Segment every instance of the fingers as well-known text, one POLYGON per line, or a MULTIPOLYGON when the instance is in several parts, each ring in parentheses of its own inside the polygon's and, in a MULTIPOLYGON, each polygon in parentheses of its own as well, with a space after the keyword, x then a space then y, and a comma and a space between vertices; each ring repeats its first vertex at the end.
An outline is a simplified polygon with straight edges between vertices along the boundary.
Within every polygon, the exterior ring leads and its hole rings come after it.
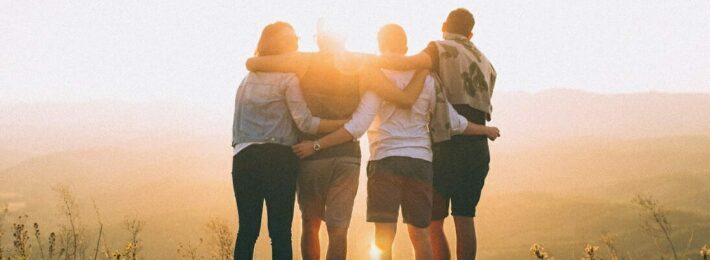
POLYGON ((308 145, 310 144, 306 142, 304 142, 292 146, 292 150, 296 156, 300 158, 301 159, 303 159, 309 156, 313 153, 312 145, 308 145))
POLYGON ((491 127, 489 132, 488 137, 491 141, 495 141, 497 138, 501 136, 500 134, 500 130, 496 127, 491 127))

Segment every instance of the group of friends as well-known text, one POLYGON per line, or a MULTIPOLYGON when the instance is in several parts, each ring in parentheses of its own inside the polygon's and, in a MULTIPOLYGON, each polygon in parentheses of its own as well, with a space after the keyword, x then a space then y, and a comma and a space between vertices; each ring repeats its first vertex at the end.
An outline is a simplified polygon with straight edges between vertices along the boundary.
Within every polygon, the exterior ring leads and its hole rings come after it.
POLYGON ((246 64, 249 71, 237 90, 233 128, 233 164, 232 175, 239 222, 234 255, 235 260, 253 259, 254 248, 261 226, 263 206, 266 205, 268 226, 273 259, 293 259, 291 229, 296 199, 300 208, 302 222, 301 251, 303 259, 321 259, 319 232, 324 221, 328 235, 327 259, 346 259, 347 235, 359 182, 361 154, 358 138, 367 133, 370 153, 367 165, 367 220, 375 225, 375 244, 381 253, 380 259, 390 259, 400 208, 417 259, 450 259, 451 255, 444 231, 444 221, 451 213, 456 227, 456 254, 459 259, 475 259, 476 245, 474 218, 490 162, 488 139, 494 140, 500 136, 499 128, 485 125, 491 118, 491 98, 497 74, 490 62, 472 42, 474 17, 468 10, 461 8, 451 11, 442 26, 443 39, 433 41, 420 53, 407 57, 407 37, 403 28, 395 24, 386 24, 378 32, 379 55, 347 52, 342 39, 320 29, 317 34, 318 53, 298 52, 298 37, 290 24, 281 21, 270 24, 263 29, 255 54, 246 64))

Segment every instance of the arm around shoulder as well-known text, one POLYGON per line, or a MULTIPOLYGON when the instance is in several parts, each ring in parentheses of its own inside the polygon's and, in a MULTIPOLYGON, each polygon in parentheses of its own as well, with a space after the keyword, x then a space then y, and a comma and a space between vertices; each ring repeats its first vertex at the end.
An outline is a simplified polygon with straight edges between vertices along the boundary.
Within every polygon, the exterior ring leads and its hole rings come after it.
POLYGON ((294 73, 300 77, 304 75, 308 68, 310 61, 310 54, 308 53, 296 52, 292 53, 277 55, 255 57, 249 58, 246 62, 246 66, 249 71, 256 72, 271 72, 294 73))
POLYGON ((398 70, 428 69, 432 69, 432 60, 430 55, 423 51, 417 54, 409 56, 405 56, 387 55, 378 57, 376 62, 377 66, 387 69, 398 70))
POLYGON ((425 80, 430 73, 426 70, 418 70, 412 79, 404 90, 399 89, 394 83, 385 76, 381 70, 377 69, 367 69, 361 83, 363 85, 368 89, 372 90, 385 100, 405 109, 410 108, 415 103, 424 87, 425 80))

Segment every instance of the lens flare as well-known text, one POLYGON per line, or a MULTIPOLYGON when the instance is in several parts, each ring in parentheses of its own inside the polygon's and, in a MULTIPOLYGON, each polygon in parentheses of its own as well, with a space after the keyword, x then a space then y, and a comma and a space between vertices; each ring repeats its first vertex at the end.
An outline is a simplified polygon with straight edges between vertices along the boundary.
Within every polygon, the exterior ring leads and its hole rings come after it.
POLYGON ((369 252, 371 260, 377 260, 381 259, 382 252, 376 245, 374 241, 371 242, 371 243, 369 252))

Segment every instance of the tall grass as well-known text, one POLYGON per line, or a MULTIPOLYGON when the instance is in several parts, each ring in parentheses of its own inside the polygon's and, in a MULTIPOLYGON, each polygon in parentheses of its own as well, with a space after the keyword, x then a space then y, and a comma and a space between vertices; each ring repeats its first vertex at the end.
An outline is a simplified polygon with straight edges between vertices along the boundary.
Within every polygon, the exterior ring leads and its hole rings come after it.
POLYGON ((126 219, 123 226, 130 238, 120 250, 113 250, 104 241, 103 254, 99 255, 100 247, 104 232, 98 208, 94 203, 99 226, 94 250, 91 254, 87 255, 88 236, 86 234, 86 230, 79 217, 79 206, 75 197, 67 186, 60 185, 53 188, 57 196, 59 217, 61 221, 58 225, 59 232, 50 232, 48 236, 44 239, 39 223, 33 223, 31 231, 27 224, 30 217, 26 215, 19 215, 12 225, 12 251, 6 251, 3 247, 3 238, 5 234, 5 221, 10 214, 7 206, 0 211, 0 260, 26 260, 30 259, 53 260, 96 260, 100 258, 118 260, 135 260, 142 259, 140 252, 142 247, 141 233, 145 224, 142 220, 136 217, 126 219), (33 232, 34 242, 31 238, 30 231, 33 232))
POLYGON ((58 185, 53 188, 59 199, 58 204, 59 213, 66 221, 59 225, 59 243, 61 249, 59 255, 60 259, 63 255, 65 260, 69 260, 86 259, 86 248, 85 241, 81 238, 85 237, 83 225, 82 227, 79 216, 79 206, 75 198, 66 185, 58 185))
POLYGON ((12 227, 13 233, 13 242, 14 254, 16 257, 16 259, 23 260, 29 259, 31 256, 31 250, 32 246, 30 243, 30 238, 28 234, 28 230, 26 228, 27 215, 19 215, 17 222, 13 223, 12 227))
POLYGON ((186 243, 179 243, 177 250, 178 255, 183 259, 192 260, 202 259, 225 260, 233 260, 233 253, 235 237, 231 228, 227 225, 225 220, 217 218, 212 218, 205 226, 205 230, 208 236, 207 245, 205 245, 205 239, 201 238, 200 237, 198 245, 194 245, 189 241, 186 243), (207 250, 209 257, 206 257, 199 252, 207 250))
POLYGON ((535 257, 540 260, 555 260, 555 258, 548 253, 542 245, 535 243, 531 246, 530 251, 531 255, 535 257))
MULTIPOLYGON (((639 213, 643 220, 641 227, 643 231, 655 238, 661 238, 669 249, 671 254, 671 259, 677 260, 680 259, 674 243, 672 239, 673 231, 672 225, 667 216, 667 212, 658 201, 650 197, 645 197, 637 194, 631 201, 639 209, 639 213)), ((609 232, 602 232, 601 241, 606 247, 609 252, 609 256, 611 260, 625 260, 623 259, 634 260, 630 254, 627 259, 619 256, 615 244, 617 236, 607 233, 609 232)), ((588 243, 584 249, 582 260, 600 260, 599 251, 599 247, 588 243)), ((531 255, 538 259, 543 260, 551 258, 545 250, 540 244, 534 243, 530 249, 531 255)), ((689 236, 687 249, 686 249, 682 259, 690 259, 691 254, 689 253, 694 239, 695 232, 691 232, 689 236)), ((710 256, 710 246, 704 245, 700 250, 700 255, 704 260, 708 260, 710 256)), ((666 259, 666 250, 659 247, 658 257, 661 259, 666 259)))
POLYGON ((651 197, 646 197, 638 195, 631 201, 640 208, 640 214, 645 218, 642 227, 648 234, 654 237, 663 237, 672 253, 674 260, 679 260, 678 255, 674 244, 671 238, 673 229, 667 218, 667 212, 657 201, 651 197))
POLYGON ((7 216, 9 211, 7 207, 7 205, 0 210, 0 260, 2 260, 4 255, 3 243, 3 239, 5 232, 4 228, 5 222, 5 220, 7 216))

